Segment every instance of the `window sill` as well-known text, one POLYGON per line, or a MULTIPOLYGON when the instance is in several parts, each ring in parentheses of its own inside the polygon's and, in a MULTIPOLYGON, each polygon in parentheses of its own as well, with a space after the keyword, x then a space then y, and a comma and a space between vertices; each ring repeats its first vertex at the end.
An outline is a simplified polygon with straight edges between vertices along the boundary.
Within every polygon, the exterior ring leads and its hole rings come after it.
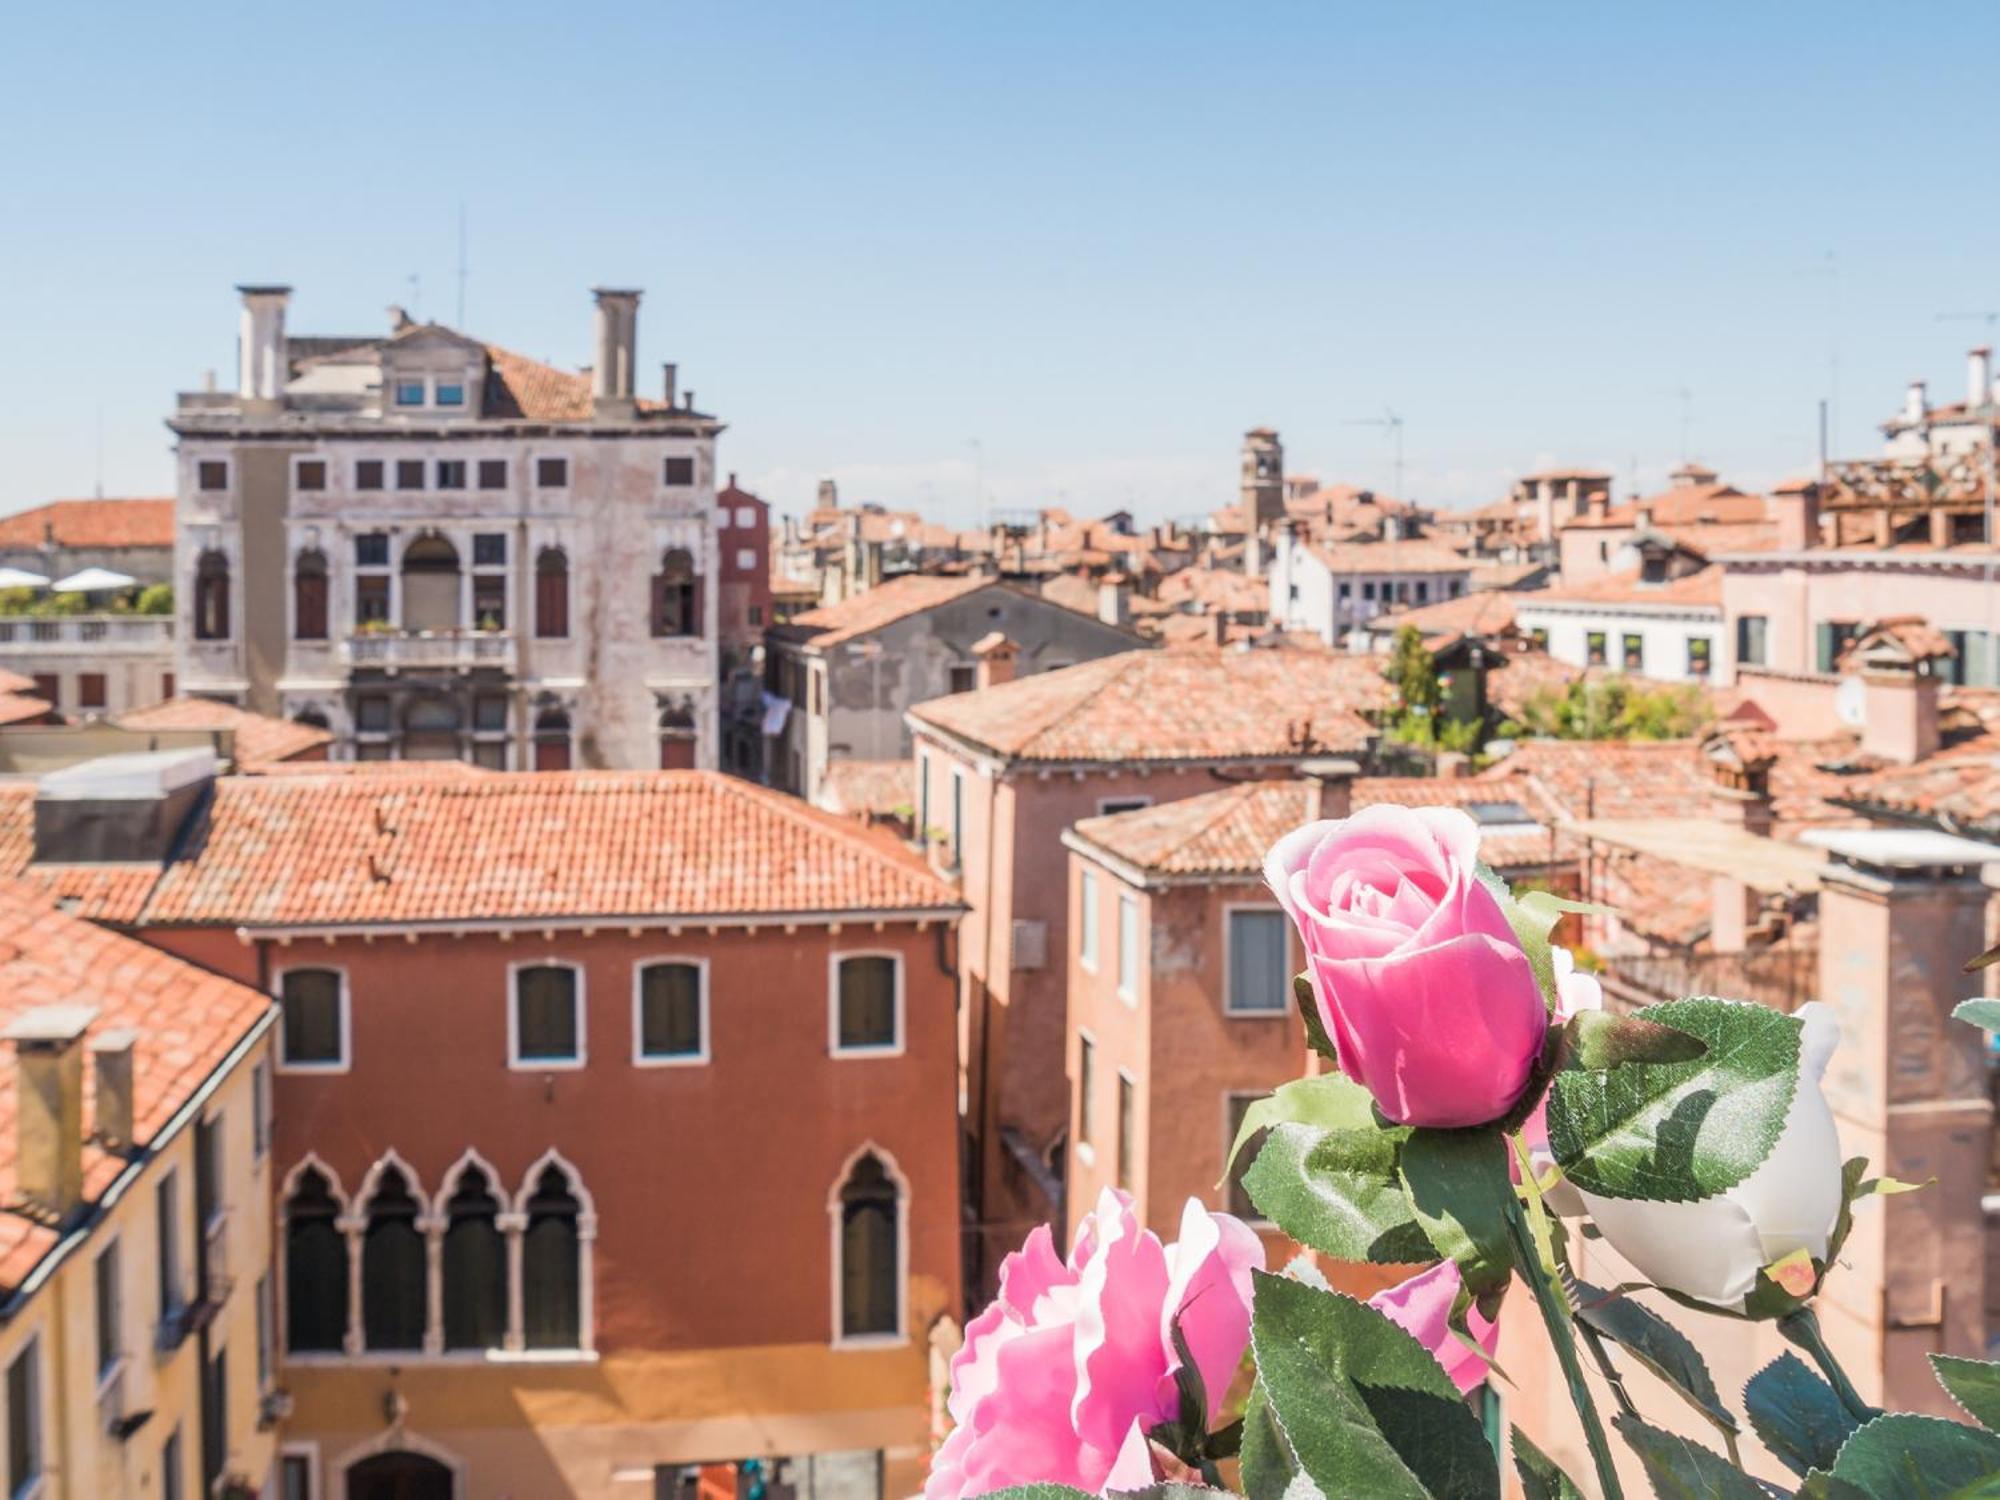
POLYGON ((711 1062, 711 1055, 704 1050, 696 1054, 666 1054, 658 1055, 638 1054, 633 1057, 633 1066, 639 1068, 678 1068, 704 1066, 711 1062))
POLYGON ((311 1075, 316 1074, 329 1075, 346 1074, 350 1069, 350 1062, 345 1059, 332 1062, 288 1062, 278 1059, 275 1064, 278 1074, 290 1074, 311 1075))
POLYGON ((830 1051, 830 1056, 837 1059, 889 1058, 902 1056, 905 1050, 901 1042, 895 1044, 872 1046, 833 1047, 830 1051))
POLYGON ((846 1336, 838 1337, 831 1341, 830 1347, 837 1352, 880 1350, 909 1347, 909 1338, 903 1333, 846 1336))
POLYGON ((534 1073, 556 1071, 578 1071, 586 1067, 586 1059, 582 1057, 558 1058, 523 1058, 515 1057, 509 1059, 509 1071, 534 1073))
POLYGON ((436 1366, 467 1368, 495 1365, 544 1364, 549 1365, 584 1365, 597 1363, 601 1357, 596 1350, 499 1350, 439 1352, 377 1350, 354 1354, 339 1352, 314 1352, 288 1353, 282 1357, 285 1365, 313 1368, 358 1368, 436 1366))
POLYGON ((1228 1020, 1287 1020, 1295 1013, 1291 1010, 1280 1008, 1236 1008, 1225 1005, 1222 1014, 1228 1020))

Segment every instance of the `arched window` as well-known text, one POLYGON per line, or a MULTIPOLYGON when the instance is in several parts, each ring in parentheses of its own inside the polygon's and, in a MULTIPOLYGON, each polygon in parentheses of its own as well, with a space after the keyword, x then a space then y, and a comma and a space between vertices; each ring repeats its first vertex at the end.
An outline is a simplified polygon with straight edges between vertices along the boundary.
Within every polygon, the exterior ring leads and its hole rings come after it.
POLYGON ((567 712, 558 705, 544 708, 537 714, 534 725, 534 769, 538 771, 568 770, 571 765, 571 723, 567 712))
POLYGON ((507 1265, 504 1239, 497 1222, 501 1207, 488 1176, 478 1165, 466 1165, 446 1206, 442 1256, 444 1345, 448 1349, 488 1349, 502 1346, 507 1314, 507 1265))
POLYGON ((540 549, 536 561, 535 602, 535 634, 539 639, 560 639, 569 636, 569 571, 566 553, 559 547, 550 546, 540 549))
POLYGON ((576 1349, 581 1345, 581 1248, 579 1226, 580 1205, 562 1168, 552 1163, 542 1169, 527 1202, 522 1252, 522 1298, 524 1343, 528 1349, 576 1349))
POLYGON ((652 635, 656 637, 694 636, 701 634, 701 582, 691 554, 686 549, 676 548, 666 552, 662 560, 661 569, 653 578, 652 635))
POLYGON ((403 1171, 392 1163, 383 1167, 368 1205, 362 1252, 364 1346, 370 1350, 417 1350, 423 1346, 427 1309, 427 1258, 423 1235, 416 1224, 420 1206, 403 1171))
POLYGON ((284 1208, 286 1323, 287 1346, 293 1353, 342 1351, 348 1323, 349 1272, 347 1242, 337 1223, 340 1209, 326 1174, 310 1166, 299 1175, 284 1208))
POLYGON ((327 559, 323 552, 315 548, 301 552, 295 562, 294 583, 294 638, 301 640, 325 640, 328 635, 328 580, 327 559))
POLYGON ((901 1334, 901 1193, 883 1160, 871 1150, 857 1160, 840 1189, 837 1208, 839 1315, 839 1337, 846 1338, 901 1334))
POLYGON ((325 712, 319 708, 309 706, 298 711, 293 717, 293 722, 305 726, 325 730, 330 728, 330 722, 325 712))
POLYGON ((196 566, 193 614, 194 633, 197 640, 226 640, 230 638, 230 571, 228 561, 222 552, 211 549, 201 553, 196 566))

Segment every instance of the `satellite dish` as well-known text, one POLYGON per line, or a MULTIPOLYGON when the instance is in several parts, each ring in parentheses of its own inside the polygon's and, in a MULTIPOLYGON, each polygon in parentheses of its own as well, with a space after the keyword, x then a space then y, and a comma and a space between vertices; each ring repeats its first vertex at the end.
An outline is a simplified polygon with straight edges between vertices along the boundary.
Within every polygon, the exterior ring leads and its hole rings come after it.
POLYGON ((1858 729, 1864 727, 1866 718, 1866 694, 1864 682, 1859 677, 1847 677, 1842 679, 1835 694, 1834 705, 1836 716, 1843 725, 1858 729))

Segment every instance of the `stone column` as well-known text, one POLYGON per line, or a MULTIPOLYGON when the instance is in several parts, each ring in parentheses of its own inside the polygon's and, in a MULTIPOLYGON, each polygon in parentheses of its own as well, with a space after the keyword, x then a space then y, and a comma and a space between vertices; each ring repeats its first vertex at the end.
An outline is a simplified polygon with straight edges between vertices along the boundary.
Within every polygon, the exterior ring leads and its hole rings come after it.
POLYGON ((505 1350, 518 1353, 525 1348, 525 1327, 523 1285, 523 1249, 527 1215, 521 1212, 503 1212, 496 1217, 496 1224, 505 1237, 507 1302, 506 1316, 507 1322, 502 1344, 505 1350))
POLYGON ((1833 860, 1822 870, 1819 994, 1836 1012, 1843 1034, 1825 1083, 1847 1156, 1867 1155, 1871 1173, 1929 1185, 1917 1192, 1867 1201, 1819 1303, 1829 1338, 1866 1398, 1891 1408, 1957 1415, 1927 1367, 1932 1352, 1979 1357, 1985 1354, 1985 1194, 1993 1117, 1980 1031, 1950 1018, 1953 1005, 1979 987, 1960 967, 1983 948, 1985 888, 1979 877, 1984 847, 1933 832, 1866 830, 1824 836, 1833 860))
POLYGON ((444 1350, 443 1271, 444 1234, 448 1221, 443 1214, 430 1214, 418 1217, 416 1228, 424 1235, 426 1258, 426 1315, 422 1348, 425 1355, 437 1355, 444 1350))
POLYGON ((344 1352, 351 1356, 365 1351, 365 1331, 363 1313, 363 1250, 367 1221, 366 1213, 357 1210, 341 1215, 334 1223, 346 1240, 348 1281, 348 1310, 347 1328, 344 1335, 344 1352))

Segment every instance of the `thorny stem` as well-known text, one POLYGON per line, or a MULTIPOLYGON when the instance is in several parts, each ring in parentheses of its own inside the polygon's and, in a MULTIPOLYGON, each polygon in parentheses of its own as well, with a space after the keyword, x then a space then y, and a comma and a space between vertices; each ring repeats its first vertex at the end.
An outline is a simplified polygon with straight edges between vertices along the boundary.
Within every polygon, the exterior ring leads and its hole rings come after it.
MULTIPOLYGON (((1591 1351, 1601 1374, 1612 1391, 1622 1413, 1629 1418, 1643 1420, 1623 1381, 1622 1375, 1611 1360, 1601 1335, 1585 1321, 1578 1317, 1574 1326, 1585 1344, 1591 1351)), ((1717 1421, 1704 1409, 1701 1414, 1708 1419, 1722 1438, 1732 1462, 1739 1470, 1743 1467, 1735 1431, 1729 1426, 1717 1421)))
POLYGON ((1607 1439, 1577 1355, 1569 1305, 1545 1273, 1518 1199, 1508 1195, 1507 1223, 1516 1266, 1532 1291, 1558 1357, 1589 1445, 1604 1500, 1625 1500, 1607 1439))
POLYGON ((1815 1314, 1810 1307, 1805 1307, 1778 1320, 1777 1327, 1783 1336, 1809 1353, 1840 1399, 1857 1421, 1865 1423, 1882 1413, 1863 1400, 1827 1346, 1815 1314))

